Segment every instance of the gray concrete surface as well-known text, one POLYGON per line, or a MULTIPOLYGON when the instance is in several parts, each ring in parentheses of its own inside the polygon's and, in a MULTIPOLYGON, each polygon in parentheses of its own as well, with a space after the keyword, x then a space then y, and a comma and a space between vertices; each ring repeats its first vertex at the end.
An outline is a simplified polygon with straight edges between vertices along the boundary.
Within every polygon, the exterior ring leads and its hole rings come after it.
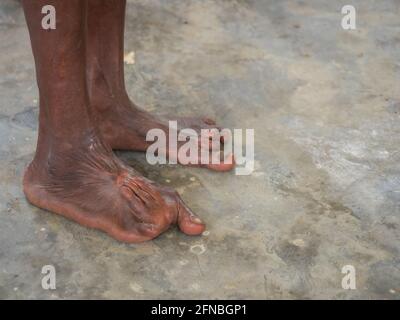
POLYGON ((138 245, 128 245, 116 242, 102 233, 81 227, 63 218, 33 207, 27 203, 21 189, 21 179, 24 168, 32 158, 35 147, 38 106, 33 61, 23 14, 17 1, 2 0, 0 6, 0 277, 0 299, 113 298, 132 299, 186 298, 327 299, 375 298, 400 299, 400 87, 400 2, 396 0, 314 0, 310 1, 268 0, 141 0, 129 1, 127 18, 126 51, 135 51, 135 64, 126 66, 127 87, 132 98, 150 111, 172 112, 180 115, 205 114, 215 118, 226 128, 255 128, 256 169, 251 176, 236 176, 232 173, 220 174, 200 169, 169 166, 149 166, 141 153, 123 153, 119 155, 150 178, 177 188, 187 202, 208 224, 208 235, 192 238, 171 230, 154 241, 138 245), (346 31, 341 28, 341 6, 350 3, 357 8, 357 31, 346 31), (57 272, 57 289, 49 292, 41 288, 41 267, 48 264, 55 265, 57 272), (356 268, 356 290, 343 290, 341 268, 348 263, 356 268))

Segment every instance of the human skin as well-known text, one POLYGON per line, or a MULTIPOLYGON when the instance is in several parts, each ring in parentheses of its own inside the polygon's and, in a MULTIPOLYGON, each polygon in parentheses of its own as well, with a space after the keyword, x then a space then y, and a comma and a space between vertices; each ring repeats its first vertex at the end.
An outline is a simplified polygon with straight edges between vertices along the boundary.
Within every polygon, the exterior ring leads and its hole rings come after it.
MULTIPOLYGON (((163 130, 168 137, 168 120, 175 120, 178 124, 178 130, 184 128, 190 128, 195 130, 200 137, 200 129, 220 129, 216 125, 215 121, 209 118, 196 118, 192 117, 178 118, 156 116, 145 111, 134 104, 130 99, 125 88, 123 55, 124 51, 124 27, 126 0, 88 0, 88 15, 87 23, 88 27, 87 48, 87 76, 90 102, 98 121, 98 127, 107 143, 114 149, 145 151, 152 142, 146 141, 146 134, 150 129, 157 128, 163 130)), ((198 165, 217 171, 228 171, 234 167, 233 155, 226 155, 225 159, 221 158, 221 162, 217 165, 210 162, 202 163, 199 158, 198 165)), ((206 141, 199 139, 199 149, 201 144, 210 145, 211 152, 220 152, 219 143, 212 145, 210 140, 206 141)), ((171 146, 167 145, 165 150, 161 150, 168 157, 171 146)))
MULTIPOLYGON (((106 130, 99 123, 100 112, 93 106, 99 93, 94 85, 98 74, 92 67, 87 68, 87 60, 96 59, 89 49, 87 54, 87 16, 88 0, 24 0, 23 5, 30 35, 36 70, 40 101, 39 132, 36 152, 33 160, 26 170, 23 183, 26 196, 32 204, 69 218, 82 225, 102 230, 118 240, 131 243, 153 239, 176 223, 181 231, 189 235, 198 235, 204 231, 205 225, 185 204, 174 190, 159 185, 147 179, 117 158, 112 151, 112 139, 103 137, 103 133, 107 136, 106 130), (57 13, 57 28, 53 30, 44 30, 41 25, 42 15, 41 10, 44 5, 54 5, 57 13), (93 101, 89 101, 89 91, 93 101)), ((123 81, 121 57, 118 50, 118 57, 113 55, 108 62, 115 64, 109 72, 119 79, 118 86, 112 90, 122 90, 123 81)), ((106 21, 113 31, 112 19, 106 21)), ((107 117, 114 113, 110 111, 100 117, 107 117)), ((115 50, 111 44, 110 51, 115 50)), ((139 138, 130 140, 136 142, 139 138)))

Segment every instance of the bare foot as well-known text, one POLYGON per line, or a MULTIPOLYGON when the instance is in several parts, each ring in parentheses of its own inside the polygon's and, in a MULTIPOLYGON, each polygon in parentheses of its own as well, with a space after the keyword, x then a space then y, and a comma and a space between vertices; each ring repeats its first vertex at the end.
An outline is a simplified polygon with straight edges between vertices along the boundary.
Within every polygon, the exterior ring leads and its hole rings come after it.
POLYGON ((114 156, 113 152, 92 133, 88 133, 84 139, 79 139, 79 145, 75 142, 61 143, 48 152, 41 151, 28 168, 24 177, 24 191, 29 201, 36 206, 56 213, 73 220, 85 226, 101 230, 120 241, 132 243, 153 239, 166 230, 173 224, 177 224, 182 232, 189 235, 198 235, 204 231, 205 226, 201 221, 184 203, 177 193, 172 189, 160 186, 142 176, 137 172, 124 164, 114 156))
MULTIPOLYGON (((206 167, 216 171, 230 171, 234 166, 234 160, 232 155, 228 155, 225 159, 221 158, 220 164, 206 163, 204 165, 200 158, 200 149, 202 144, 209 145, 210 154, 209 158, 212 159, 211 153, 217 153, 222 155, 224 138, 217 138, 217 144, 212 138, 213 134, 219 134, 220 127, 216 125, 215 121, 209 118, 175 117, 158 117, 147 112, 137 107, 129 99, 113 99, 109 101, 115 105, 111 106, 99 107, 99 103, 103 104, 106 99, 97 104, 95 107, 98 126, 106 142, 114 149, 140 151, 145 151, 154 142, 146 141, 146 136, 149 130, 154 129, 162 129, 168 138, 169 128, 168 121, 177 121, 178 126, 177 131, 189 128, 195 130, 199 139, 199 157, 198 166, 206 167), (208 138, 206 141, 200 139, 202 129, 216 129, 208 138)), ((171 150, 168 144, 166 150, 162 150, 168 159, 171 150)), ((178 149, 185 142, 178 142, 178 149)), ((180 163, 179 157, 177 160, 180 163)))

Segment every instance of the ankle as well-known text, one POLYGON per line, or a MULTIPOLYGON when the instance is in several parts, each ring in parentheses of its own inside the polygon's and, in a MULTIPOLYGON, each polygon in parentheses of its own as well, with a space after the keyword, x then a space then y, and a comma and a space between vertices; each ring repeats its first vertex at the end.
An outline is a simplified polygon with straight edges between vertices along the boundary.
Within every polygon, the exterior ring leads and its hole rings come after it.
POLYGON ((114 110, 119 107, 126 105, 130 101, 123 80, 118 79, 114 76, 110 77, 99 67, 92 68, 88 73, 88 86, 89 98, 91 106, 98 112, 106 112, 110 110, 114 110))
POLYGON ((96 129, 92 128, 86 128, 88 129, 76 133, 72 135, 57 136, 49 134, 49 132, 45 132, 39 131, 37 146, 34 161, 38 163, 47 163, 56 161, 60 157, 68 157, 78 153, 88 153, 98 149, 109 150, 103 141, 96 129))

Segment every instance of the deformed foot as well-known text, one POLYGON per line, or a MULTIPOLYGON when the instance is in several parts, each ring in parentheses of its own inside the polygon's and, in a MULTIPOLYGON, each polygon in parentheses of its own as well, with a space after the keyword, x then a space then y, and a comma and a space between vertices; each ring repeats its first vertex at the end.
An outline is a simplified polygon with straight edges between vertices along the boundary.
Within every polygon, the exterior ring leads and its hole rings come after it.
POLYGON ((182 232, 189 235, 198 235, 204 231, 205 226, 201 221, 184 203, 177 193, 172 189, 160 186, 142 176, 132 168, 128 167, 115 157, 111 150, 93 135, 88 135, 77 148, 65 143, 54 149, 43 158, 43 151, 40 160, 37 156, 27 169, 24 178, 24 192, 31 203, 39 207, 56 213, 73 220, 85 226, 101 230, 120 241, 132 243, 153 239, 166 230, 173 224, 177 224, 182 232))

